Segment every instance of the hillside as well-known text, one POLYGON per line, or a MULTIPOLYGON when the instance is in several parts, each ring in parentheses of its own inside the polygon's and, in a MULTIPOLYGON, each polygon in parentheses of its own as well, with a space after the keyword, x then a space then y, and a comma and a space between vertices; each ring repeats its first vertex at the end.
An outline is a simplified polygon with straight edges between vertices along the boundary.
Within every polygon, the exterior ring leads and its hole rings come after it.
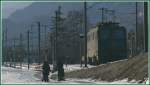
MULTIPOLYGON (((65 77, 68 78, 86 79, 90 78, 94 80, 101 81, 105 81, 112 82, 118 80, 128 79, 128 81, 136 80, 137 81, 140 83, 144 82, 147 77, 148 79, 148 59, 147 54, 143 54, 145 55, 142 55, 134 57, 124 60, 113 62, 97 66, 97 67, 90 68, 84 69, 73 71, 66 73, 65 72, 65 77)), ((52 78, 55 79, 56 79, 56 75, 53 75, 52 78)))
MULTIPOLYGON (((8 36, 9 38, 18 37, 18 33, 23 33, 27 31, 27 29, 30 29, 30 25, 33 24, 37 25, 36 24, 36 22, 39 21, 43 24, 50 25, 51 25, 51 17, 54 16, 56 8, 57 10, 59 5, 60 7, 61 5, 62 9, 64 15, 68 13, 69 11, 76 10, 80 10, 82 7, 81 3, 53 3, 55 2, 51 3, 44 2, 38 3, 40 2, 35 2, 28 6, 23 9, 17 10, 13 13, 6 19, 3 19, 2 24, 3 24, 3 28, 4 30, 7 26, 8 31, 9 29, 9 33, 10 35, 8 36)), ((36 28, 36 27, 37 26, 33 27, 36 28)), ((3 15, 5 15, 4 13, 3 15)))

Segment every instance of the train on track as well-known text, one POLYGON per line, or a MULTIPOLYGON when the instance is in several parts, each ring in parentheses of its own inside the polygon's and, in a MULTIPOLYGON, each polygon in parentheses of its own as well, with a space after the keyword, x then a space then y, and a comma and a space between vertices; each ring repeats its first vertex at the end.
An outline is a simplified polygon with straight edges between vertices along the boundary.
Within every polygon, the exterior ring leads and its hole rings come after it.
POLYGON ((88 63, 94 65, 103 64, 109 62, 118 61, 116 60, 126 59, 127 57, 127 37, 126 28, 122 26, 119 25, 119 23, 108 22, 106 23, 101 24, 90 30, 89 31, 87 34, 87 51, 88 63))

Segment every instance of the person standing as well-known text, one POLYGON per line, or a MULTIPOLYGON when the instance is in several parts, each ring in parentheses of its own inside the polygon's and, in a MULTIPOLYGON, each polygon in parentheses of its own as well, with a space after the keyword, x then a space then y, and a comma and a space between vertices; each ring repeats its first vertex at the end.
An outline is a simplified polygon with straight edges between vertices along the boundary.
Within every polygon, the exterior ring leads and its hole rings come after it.
POLYGON ((61 59, 59 59, 57 63, 58 76, 58 81, 65 80, 64 77, 64 72, 63 63, 61 59))
POLYGON ((47 61, 44 61, 44 63, 42 67, 43 78, 42 81, 48 82, 49 81, 48 74, 49 76, 50 67, 47 61))

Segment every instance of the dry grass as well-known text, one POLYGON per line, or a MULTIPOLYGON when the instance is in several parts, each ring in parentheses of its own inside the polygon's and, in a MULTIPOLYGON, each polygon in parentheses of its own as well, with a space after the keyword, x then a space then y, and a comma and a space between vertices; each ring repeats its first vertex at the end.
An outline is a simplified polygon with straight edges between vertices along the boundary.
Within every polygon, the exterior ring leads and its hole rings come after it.
MULTIPOLYGON (((129 81, 134 79, 135 80, 140 81, 138 80, 144 81, 144 79, 148 77, 148 56, 146 53, 145 55, 133 57, 134 58, 130 58, 126 60, 113 63, 108 63, 104 65, 102 65, 95 67, 87 69, 78 70, 66 73, 65 72, 65 77, 68 78, 81 78, 83 79, 88 78, 92 78, 97 80, 110 81, 110 82, 115 80, 119 80, 127 78, 129 79, 129 81)), ((56 75, 53 75, 52 78, 55 79, 56 79, 56 75)))

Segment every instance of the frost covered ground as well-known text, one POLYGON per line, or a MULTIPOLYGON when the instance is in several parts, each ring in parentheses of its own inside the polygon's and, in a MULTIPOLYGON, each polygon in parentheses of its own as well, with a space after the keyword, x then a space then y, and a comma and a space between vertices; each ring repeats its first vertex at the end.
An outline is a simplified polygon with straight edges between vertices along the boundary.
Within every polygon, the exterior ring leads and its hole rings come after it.
POLYGON ((34 71, 33 70, 21 69, 14 68, 8 67, 2 67, 2 83, 22 83, 35 82, 39 80, 38 78, 34 77, 34 71))
MULTIPOLYGON (((6 67, 2 66, 2 83, 46 83, 41 81, 41 77, 38 77, 34 75, 39 75, 41 76, 40 71, 39 73, 34 69, 38 66, 34 65, 30 66, 30 70, 28 70, 26 65, 21 69, 9 67, 6 67)), ((97 83, 95 84, 104 83, 112 83, 110 84, 119 83, 134 83, 132 82, 136 83, 136 81, 132 80, 134 81, 128 82, 128 79, 118 80, 117 80, 113 82, 99 81, 94 80, 90 78, 86 79, 73 79, 69 78, 64 81, 59 81, 50 79, 50 82, 47 83, 72 83, 76 84, 83 83, 97 83)), ((78 65, 70 65, 66 66, 68 67, 64 66, 65 72, 76 70, 80 69, 84 69, 79 66, 81 65, 76 64, 78 65)), ((93 67, 94 66, 89 66, 89 68, 93 67)), ((52 65, 50 65, 51 67, 52 69, 52 65)), ((58 72, 53 73, 55 74, 58 72)), ((50 76, 53 74, 51 73, 50 73, 51 75, 50 76)), ((147 82, 148 84, 148 79, 147 82)))

